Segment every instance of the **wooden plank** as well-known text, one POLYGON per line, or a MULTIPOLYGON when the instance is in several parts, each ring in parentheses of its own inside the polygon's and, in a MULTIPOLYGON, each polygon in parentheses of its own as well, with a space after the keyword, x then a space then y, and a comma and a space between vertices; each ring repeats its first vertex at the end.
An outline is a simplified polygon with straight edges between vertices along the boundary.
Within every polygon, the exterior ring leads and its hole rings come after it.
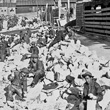
POLYGON ((93 29, 93 32, 103 33, 104 35, 105 31, 106 30, 95 29, 93 29))
POLYGON ((84 16, 84 20, 103 20, 102 17, 93 17, 85 18, 84 16))
POLYGON ((106 7, 108 8, 105 8, 97 10, 84 10, 84 13, 94 13, 98 11, 105 12, 106 11, 110 11, 110 7, 106 7))
POLYGON ((105 17, 101 20, 110 20, 110 17, 105 17))
POLYGON ((110 17, 95 17, 85 18, 84 16, 84 20, 110 20, 110 17))
POLYGON ((105 8, 101 9, 102 12, 109 11, 110 11, 110 7, 105 8))
POLYGON ((99 25, 110 26, 110 22, 103 22, 91 21, 92 22, 88 21, 84 21, 84 24, 94 24, 92 25, 96 24, 99 25))
POLYGON ((90 24, 94 25, 95 24, 99 24, 97 25, 101 24, 101 22, 97 22, 93 21, 94 22, 90 21, 92 22, 87 21, 89 22, 85 21, 84 24, 90 24))
POLYGON ((110 22, 101 22, 101 25, 110 25, 110 22))
MULTIPOLYGON (((106 35, 107 34, 110 34, 110 30, 105 30, 106 35)), ((110 37, 110 36, 109 35, 109 37, 110 37)))
POLYGON ((87 24, 82 26, 86 27, 97 28, 106 29, 110 29, 110 26, 97 25, 92 25, 88 24, 87 26, 87 24))
POLYGON ((87 14, 91 13, 95 13, 99 11, 101 11, 101 9, 97 10, 84 10, 84 13, 86 14, 89 13, 87 14))
POLYGON ((110 29, 110 26, 103 26, 104 29, 110 29))
POLYGON ((110 12, 107 12, 103 13, 94 13, 88 14, 84 14, 84 17, 86 17, 89 16, 87 17, 93 16, 91 17, 96 16, 109 16, 110 14, 110 12))
POLYGON ((85 28, 85 31, 89 31, 93 32, 93 29, 87 28, 85 28))
POLYGON ((92 28, 85 28, 85 31, 89 31, 102 34, 105 34, 105 30, 96 29, 92 28))
POLYGON ((103 28, 103 26, 99 25, 84 25, 84 27, 88 27, 95 28, 103 28))
POLYGON ((92 17, 97 15, 98 16, 102 16, 102 13, 95 13, 85 14, 84 12, 84 17, 91 16, 92 16, 92 17))

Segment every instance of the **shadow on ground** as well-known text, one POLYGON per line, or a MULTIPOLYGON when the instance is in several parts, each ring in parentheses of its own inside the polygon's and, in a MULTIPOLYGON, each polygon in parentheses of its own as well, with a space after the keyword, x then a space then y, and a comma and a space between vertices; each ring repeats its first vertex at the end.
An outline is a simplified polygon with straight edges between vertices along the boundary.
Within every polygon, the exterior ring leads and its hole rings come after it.
POLYGON ((101 39, 100 37, 96 36, 96 37, 92 35, 80 34, 76 34, 77 39, 79 39, 83 45, 88 46, 90 46, 98 44, 104 44, 102 47, 105 49, 110 49, 110 41, 108 41, 105 39, 101 39))
POLYGON ((106 49, 110 49, 110 46, 105 46, 107 45, 103 46, 105 50, 106 49))

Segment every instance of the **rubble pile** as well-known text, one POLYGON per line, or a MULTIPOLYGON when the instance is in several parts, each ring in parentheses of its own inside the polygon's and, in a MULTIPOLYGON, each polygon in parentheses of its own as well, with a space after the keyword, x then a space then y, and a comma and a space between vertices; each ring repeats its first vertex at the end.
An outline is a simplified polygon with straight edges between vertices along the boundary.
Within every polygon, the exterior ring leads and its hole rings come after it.
POLYGON ((15 16, 1 16, 2 22, 0 25, 1 27, 0 26, 0 31, 4 32, 9 31, 15 30, 19 30, 27 28, 29 28, 33 29, 38 27, 40 25, 38 24, 42 24, 41 23, 38 17, 34 17, 29 19, 25 17, 21 16, 17 16, 13 15, 15 16))
MULTIPOLYGON (((45 69, 45 74, 46 74, 43 80, 44 81, 39 82, 34 88, 28 87, 27 93, 25 99, 25 101, 20 101, 16 99, 16 96, 14 96, 15 99, 13 103, 10 103, 10 106, 7 105, 5 97, 5 87, 10 83, 7 78, 9 74, 13 74, 13 71, 17 69, 18 71, 23 68, 27 68, 29 65, 29 59, 25 59, 21 60, 26 54, 28 57, 32 54, 28 51, 30 47, 30 44, 24 43, 19 44, 13 47, 14 43, 14 42, 11 45, 10 51, 11 55, 10 55, 5 62, 0 62, 0 67, 1 65, 0 72, 1 76, 0 79, 0 88, 1 92, 0 93, 0 110, 45 110, 71 110, 74 106, 74 104, 70 103, 66 100, 67 96, 67 95, 62 93, 69 87, 69 84, 66 80, 67 76, 71 76, 75 78, 75 83, 80 92, 82 93, 82 92, 84 81, 81 77, 84 71, 89 71, 92 73, 94 77, 101 86, 104 85, 110 86, 110 80, 106 78, 101 76, 107 73, 109 74, 110 72, 110 68, 109 61, 105 60, 103 57, 99 58, 96 53, 97 52, 91 51, 86 46, 82 45, 80 41, 79 40, 75 41, 74 39, 66 39, 68 40, 61 41, 53 46, 49 49, 47 48, 48 46, 52 41, 52 39, 49 39, 49 41, 47 45, 42 47, 38 44, 39 48, 39 55, 41 60, 43 61, 45 69)), ((38 39, 37 37, 38 33, 42 32, 43 31, 45 36, 45 32, 49 29, 45 26, 41 26, 38 32, 31 35, 30 41, 31 43, 33 42, 37 43, 38 39)), ((103 108, 110 107, 106 105, 108 104, 109 106, 110 98, 106 99, 105 97, 100 104, 103 105, 105 101, 105 106, 104 104, 103 108)), ((30 78, 29 76, 27 84, 30 85, 32 81, 32 80, 31 76, 30 78)), ((106 98, 109 93, 110 95, 110 90, 106 90, 108 91, 104 94, 106 98)), ((18 34, 14 39, 14 41, 20 37, 18 34)), ((6 38, 9 37, 8 35, 6 38)))

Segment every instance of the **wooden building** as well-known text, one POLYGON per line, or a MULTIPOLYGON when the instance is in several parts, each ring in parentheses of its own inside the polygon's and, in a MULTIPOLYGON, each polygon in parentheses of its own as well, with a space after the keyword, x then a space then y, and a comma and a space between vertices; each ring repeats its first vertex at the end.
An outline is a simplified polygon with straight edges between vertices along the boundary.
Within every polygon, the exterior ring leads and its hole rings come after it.
POLYGON ((82 27, 83 27, 84 32, 90 34, 97 35, 104 39, 109 39, 110 41, 110 0, 94 0, 90 2, 81 3, 80 6, 78 3, 77 8, 79 5, 79 10, 81 6, 82 7, 82 11, 81 15, 83 16, 78 16, 81 18, 77 18, 77 20, 75 21, 79 22, 79 26, 82 27), (78 21, 80 20, 83 22, 78 21))
MULTIPOLYGON (((56 2, 56 4, 58 4, 58 0, 55 0, 55 1, 54 3, 54 0, 21 0, 17 0, 16 5, 16 12, 19 13, 34 12, 38 10, 38 8, 44 10, 45 10, 46 4, 48 4, 48 6, 54 6, 55 3, 56 2)), ((70 0, 70 6, 73 8, 75 8, 76 0, 70 0)), ((69 0, 61 0, 62 2, 62 6, 67 6, 67 1, 69 0)))

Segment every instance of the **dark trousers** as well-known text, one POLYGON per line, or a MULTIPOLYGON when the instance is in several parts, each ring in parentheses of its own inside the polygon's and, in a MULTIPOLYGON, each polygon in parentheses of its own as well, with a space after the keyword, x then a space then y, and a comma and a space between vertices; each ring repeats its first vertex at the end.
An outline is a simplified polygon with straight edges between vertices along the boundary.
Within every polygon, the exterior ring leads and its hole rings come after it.
POLYGON ((32 83, 35 85, 46 75, 44 73, 40 73, 38 74, 36 73, 33 79, 32 83))
POLYGON ((21 87, 13 85, 11 85, 11 84, 7 86, 6 91, 6 100, 9 101, 13 101, 14 99, 13 98, 14 93, 15 94, 20 98, 18 99, 22 100, 22 91, 21 87))
POLYGON ((54 45, 60 42, 60 40, 54 39, 50 44, 48 48, 49 49, 54 45))
POLYGON ((80 102, 80 98, 78 98, 74 95, 69 95, 67 99, 67 102, 75 105, 70 109, 73 110, 79 110, 79 105, 81 101, 80 102))

